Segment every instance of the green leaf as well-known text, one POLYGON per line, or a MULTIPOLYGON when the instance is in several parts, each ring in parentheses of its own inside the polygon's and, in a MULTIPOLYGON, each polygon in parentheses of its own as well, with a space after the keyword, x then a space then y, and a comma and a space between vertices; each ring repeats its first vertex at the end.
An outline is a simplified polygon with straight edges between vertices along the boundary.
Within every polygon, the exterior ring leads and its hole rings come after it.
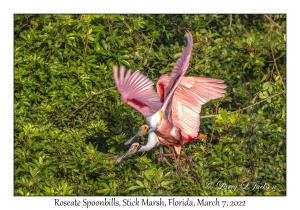
POLYGON ((267 90, 269 88, 270 84, 270 82, 265 82, 263 85, 263 90, 267 90))
POLYGON ((144 179, 144 184, 145 188, 148 188, 149 187, 149 183, 148 183, 147 179, 144 179))
POLYGON ((127 191, 130 191, 143 188, 144 187, 136 186, 132 186, 128 188, 127 191))
POLYGON ((97 190, 96 192, 101 195, 108 195, 110 191, 110 189, 100 189, 102 190, 97 190))
POLYGON ((136 179, 136 183, 141 187, 144 187, 144 185, 141 181, 137 180, 136 179))
POLYGON ((120 60, 120 64, 121 63, 127 67, 130 67, 130 63, 128 61, 124 60, 120 60))

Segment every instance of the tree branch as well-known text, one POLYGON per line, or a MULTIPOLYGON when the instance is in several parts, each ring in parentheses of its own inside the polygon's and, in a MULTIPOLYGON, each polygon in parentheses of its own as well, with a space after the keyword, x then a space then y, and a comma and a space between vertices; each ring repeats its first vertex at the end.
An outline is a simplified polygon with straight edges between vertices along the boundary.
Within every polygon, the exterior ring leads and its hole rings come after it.
POLYGON ((80 106, 74 111, 70 114, 73 115, 77 113, 79 111, 87 104, 96 96, 102 93, 111 89, 115 88, 116 86, 112 87, 111 87, 98 92, 94 94, 80 106))
POLYGON ((278 69, 276 60, 273 47, 272 42, 272 22, 276 23, 271 19, 271 18, 267 16, 269 18, 270 22, 270 45, 273 61, 274 65, 277 72, 280 78, 280 80, 284 89, 286 89, 285 86, 285 85, 282 78, 280 73, 278 69))
MULTIPOLYGON (((260 101, 255 103, 252 105, 248 106, 236 111, 226 113, 229 114, 233 114, 237 112, 245 110, 261 103, 267 100, 277 96, 283 93, 285 93, 285 91, 281 91, 283 92, 280 92, 274 95, 260 101)), ((200 119, 209 118, 214 118, 218 116, 219 115, 208 115, 206 116, 200 116, 200 119)))
POLYGON ((142 59, 139 65, 140 67, 142 63, 142 62, 148 58, 151 50, 152 48, 153 43, 154 39, 152 39, 148 52, 148 54, 145 59, 142 59))
POLYGON ((88 26, 88 30, 87 30, 85 43, 84 50, 84 59, 86 65, 86 52, 88 44, 89 30, 89 24, 88 26))
MULTIPOLYGON (((284 53, 275 59, 276 61, 280 58, 284 56, 286 53, 284 53)), ((274 62, 274 60, 270 61, 266 60, 263 61, 266 62, 274 62)))
POLYGON ((267 15, 264 15, 268 20, 278 26, 279 29, 283 28, 282 27, 274 21, 267 15))

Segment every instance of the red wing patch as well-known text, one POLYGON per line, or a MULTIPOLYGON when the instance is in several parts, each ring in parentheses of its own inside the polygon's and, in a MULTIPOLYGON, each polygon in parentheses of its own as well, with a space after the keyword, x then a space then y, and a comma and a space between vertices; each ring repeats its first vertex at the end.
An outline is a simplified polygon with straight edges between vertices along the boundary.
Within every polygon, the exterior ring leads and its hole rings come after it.
POLYGON ((141 108, 148 107, 148 105, 144 103, 133 98, 134 99, 128 99, 128 102, 130 102, 140 107, 141 108))
POLYGON ((160 98, 160 100, 163 104, 164 100, 164 88, 163 84, 158 84, 157 87, 157 93, 158 91, 160 98))

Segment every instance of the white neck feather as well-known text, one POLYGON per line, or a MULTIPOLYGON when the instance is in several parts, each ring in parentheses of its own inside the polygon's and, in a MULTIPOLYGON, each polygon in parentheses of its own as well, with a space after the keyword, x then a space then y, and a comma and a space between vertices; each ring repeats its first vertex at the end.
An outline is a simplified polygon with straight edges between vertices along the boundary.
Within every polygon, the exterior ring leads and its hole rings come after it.
POLYGON ((158 140, 157 136, 154 132, 150 132, 148 136, 148 140, 146 145, 142 145, 140 149, 139 148, 138 152, 147 151, 148 151, 155 147, 158 142, 158 140))

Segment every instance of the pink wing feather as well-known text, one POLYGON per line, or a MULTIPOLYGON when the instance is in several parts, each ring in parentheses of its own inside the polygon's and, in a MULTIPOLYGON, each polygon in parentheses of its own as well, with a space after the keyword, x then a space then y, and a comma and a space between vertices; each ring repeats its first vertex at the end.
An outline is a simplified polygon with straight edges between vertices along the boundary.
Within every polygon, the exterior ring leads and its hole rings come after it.
POLYGON ((223 80, 216 79, 212 78, 190 77, 184 77, 181 82, 177 88, 171 103, 172 109, 172 121, 175 126, 181 129, 181 133, 184 137, 188 139, 193 138, 197 138, 200 124, 200 120, 199 115, 200 114, 202 105, 209 101, 213 99, 219 98, 224 96, 226 87, 223 80))
POLYGON ((153 90, 153 82, 148 78, 142 74, 138 70, 131 74, 131 69, 129 69, 124 78, 125 67, 121 65, 120 71, 120 75, 118 78, 118 69, 115 65, 113 68, 114 77, 117 88, 121 95, 121 100, 123 101, 137 110, 145 116, 153 114, 161 108, 162 104, 159 99, 159 95, 153 90))
POLYGON ((181 56, 176 62, 175 66, 174 66, 170 76, 172 78, 176 77, 180 72, 184 71, 184 73, 185 73, 189 65, 189 61, 191 54, 193 46, 193 39, 191 33, 188 31, 186 31, 187 43, 187 45, 184 50, 181 56))
MULTIPOLYGON (((175 65, 169 78, 167 78, 168 82, 168 83, 164 88, 166 97, 164 98, 164 102, 162 106, 163 111, 164 109, 166 110, 170 100, 172 97, 177 87, 181 81, 188 68, 189 64, 189 61, 191 54, 193 46, 193 39, 191 33, 188 31, 186 31, 187 43, 187 45, 184 50, 180 58, 177 60, 175 65)), ((164 81, 158 80, 158 84, 161 82, 166 82, 164 81)))

